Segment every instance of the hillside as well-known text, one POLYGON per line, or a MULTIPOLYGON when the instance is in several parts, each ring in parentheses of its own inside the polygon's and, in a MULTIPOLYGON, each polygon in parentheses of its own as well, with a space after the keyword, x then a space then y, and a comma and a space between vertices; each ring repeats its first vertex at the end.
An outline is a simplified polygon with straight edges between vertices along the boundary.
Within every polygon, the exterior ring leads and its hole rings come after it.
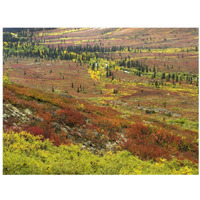
POLYGON ((40 42, 40 44, 51 45, 58 45, 62 46, 75 45, 80 45, 84 46, 89 45, 99 45, 103 47, 122 46, 129 46, 133 48, 141 47, 144 48, 178 48, 192 47, 197 45, 198 41, 198 29, 192 28, 138 28, 74 28, 62 28, 58 29, 40 31, 34 33, 33 39, 40 42))
POLYGON ((4 55, 3 115, 4 125, 4 174, 158 174, 198 174, 198 168, 198 77, 198 29, 168 28, 72 28, 61 28, 48 30, 18 30, 4 33, 3 51, 4 55), (41 170, 33 170, 28 164, 29 160, 28 155, 32 155, 31 160, 34 165, 41 166, 41 170), (8 161, 18 155, 13 166, 8 167, 8 161), (56 155, 47 161, 48 154, 56 155), (82 163, 76 172, 76 166, 78 162, 82 163), (30 147, 38 142, 40 146, 36 147, 30 147), (55 169, 55 163, 58 158, 58 165, 55 169), (46 150, 40 145, 47 145, 46 150), (71 165, 70 169, 66 168, 67 164, 71 165), (48 165, 50 170, 45 170, 48 165), (71 155, 75 159, 69 159, 71 155), (117 165, 115 169, 110 167, 117 165), (66 160, 61 158, 67 156, 66 160), (19 161, 24 157, 24 161, 19 161))

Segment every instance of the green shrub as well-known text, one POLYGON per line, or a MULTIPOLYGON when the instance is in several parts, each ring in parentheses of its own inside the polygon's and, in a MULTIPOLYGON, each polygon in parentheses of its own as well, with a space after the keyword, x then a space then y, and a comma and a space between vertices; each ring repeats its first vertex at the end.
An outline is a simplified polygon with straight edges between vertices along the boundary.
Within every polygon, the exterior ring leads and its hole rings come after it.
POLYGON ((147 161, 143 161, 134 156, 129 151, 120 151, 115 154, 108 152, 101 156, 95 155, 87 150, 82 150, 80 146, 74 145, 66 146, 68 145, 61 145, 58 147, 55 146, 47 140, 42 141, 40 136, 34 136, 26 132, 14 133, 15 132, 3 133, 4 148, 3 146, 3 174, 198 174, 198 165, 187 160, 181 161, 176 160, 168 161, 161 159, 160 162, 147 161))

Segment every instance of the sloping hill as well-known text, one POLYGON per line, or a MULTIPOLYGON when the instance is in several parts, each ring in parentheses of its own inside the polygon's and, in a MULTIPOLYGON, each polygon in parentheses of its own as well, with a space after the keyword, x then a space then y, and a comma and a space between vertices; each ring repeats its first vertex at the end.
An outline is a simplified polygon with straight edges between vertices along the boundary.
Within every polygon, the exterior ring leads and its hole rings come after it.
POLYGON ((64 28, 60 29, 40 31, 34 34, 34 38, 36 41, 40 41, 40 44, 51 45, 57 46, 59 44, 60 46, 77 45, 95 45, 97 44, 105 47, 120 46, 129 46, 134 48, 138 47, 147 48, 155 48, 172 47, 170 48, 179 47, 181 48, 186 47, 192 47, 197 45, 198 39, 198 29, 192 28, 82 28, 72 29, 64 28))
MULTIPOLYGON (((78 163, 79 154, 83 154, 84 158, 91 155, 91 162, 83 160, 88 167, 84 173, 84 164, 78 171, 74 168, 74 173, 80 174, 102 174, 106 173, 117 174, 129 173, 134 174, 163 173, 186 174, 197 174, 198 152, 198 92, 199 88, 198 75, 198 29, 187 29, 117 28, 61 28, 59 29, 36 31, 26 30, 7 33, 3 44, 4 60, 3 76, 4 88, 3 94, 4 112, 3 119, 5 136, 7 144, 4 149, 5 155, 5 173, 11 174, 15 172, 9 166, 9 160, 19 154, 17 165, 26 167, 18 173, 24 174, 73 173, 72 169, 68 170, 66 166, 62 167, 62 159, 59 161, 63 148, 66 153, 70 148, 73 154, 78 154, 75 158, 78 163), (55 159, 45 160, 42 154, 48 155, 54 152, 58 157, 60 170, 55 169, 55 159), (25 148, 35 140, 50 149, 31 149, 25 148), (118 162, 122 163, 108 171, 105 163, 108 158, 113 159, 109 166, 118 162), (42 167, 43 171, 38 170, 34 171, 27 163, 30 161, 42 167), (133 160, 134 169, 129 165, 123 165, 125 159, 127 164, 129 158, 133 160), (150 171, 136 166, 137 164, 151 167, 150 171), (26 158, 29 154, 33 156, 33 160, 26 158), (24 163, 19 161, 24 154, 24 163), (26 137, 31 138, 25 145, 26 137), (11 137, 23 139, 15 141, 11 137), (46 161, 51 170, 47 170, 46 161), (92 164, 90 163, 99 162, 104 164, 92 164), (37 150, 39 157, 35 158, 37 150), (34 138, 39 134, 40 138, 34 138), (56 149, 60 152, 55 153, 56 149)), ((74 159, 68 159, 63 164, 70 163, 75 167, 74 159)))

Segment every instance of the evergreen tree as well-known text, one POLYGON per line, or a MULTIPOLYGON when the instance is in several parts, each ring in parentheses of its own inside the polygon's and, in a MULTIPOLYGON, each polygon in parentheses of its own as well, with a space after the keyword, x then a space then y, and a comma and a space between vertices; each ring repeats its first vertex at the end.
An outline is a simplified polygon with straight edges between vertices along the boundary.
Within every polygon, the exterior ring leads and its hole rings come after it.
POLYGON ((155 66, 154 64, 153 70, 154 74, 156 71, 155 66))
POLYGON ((170 75, 169 73, 166 77, 166 81, 169 82, 170 80, 170 75))
POLYGON ((146 66, 146 73, 148 73, 149 69, 148 71, 148 66, 146 66))
POLYGON ((176 75, 176 82, 180 81, 179 80, 179 78, 177 74, 176 75))
POLYGON ((190 84, 192 84, 192 76, 190 79, 190 84))
POLYGON ((166 72, 162 73, 161 79, 165 79, 165 73, 166 72))
POLYGON ((175 78, 175 74, 173 72, 172 77, 173 81, 175 78))
POLYGON ((107 69, 106 76, 107 77, 109 77, 109 73, 107 69))

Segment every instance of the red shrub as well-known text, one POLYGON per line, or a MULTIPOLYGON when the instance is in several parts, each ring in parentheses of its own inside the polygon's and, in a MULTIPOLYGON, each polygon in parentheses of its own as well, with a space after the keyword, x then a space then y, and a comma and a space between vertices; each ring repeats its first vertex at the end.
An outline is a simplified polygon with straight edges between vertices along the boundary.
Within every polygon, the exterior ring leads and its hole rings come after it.
POLYGON ((67 132, 66 134, 63 130, 60 135, 59 133, 59 137, 62 144, 71 145, 71 140, 68 138, 67 140, 67 132))
POLYGON ((151 134, 150 138, 149 138, 152 142, 157 144, 161 146, 166 146, 171 145, 169 146, 174 146, 178 147, 179 143, 180 145, 181 140, 182 139, 178 136, 172 134, 168 132, 167 132, 164 130, 159 129, 159 130, 151 134))
POLYGON ((54 145, 58 146, 61 145, 61 141, 59 137, 56 133, 52 132, 51 134, 50 132, 50 138, 49 136, 50 141, 52 141, 54 145))
POLYGON ((31 127, 23 128, 23 129, 28 132, 29 132, 34 135, 40 135, 44 136, 45 134, 45 130, 38 126, 29 126, 31 127))
POLYGON ((152 131, 148 126, 145 126, 140 123, 138 123, 133 125, 128 129, 127 130, 127 137, 133 139, 144 138, 147 136, 145 135, 150 135, 152 131))
POLYGON ((127 133, 126 137, 127 141, 123 143, 122 147, 143 159, 152 159, 157 160, 158 158, 162 158, 171 159, 171 155, 173 155, 177 157, 178 158, 186 158, 194 161, 199 158, 198 157, 198 144, 194 142, 192 138, 188 138, 182 139, 182 138, 171 133, 161 129, 151 128, 147 126, 140 124, 134 124, 136 125, 132 125, 128 130, 127 128, 127 133))
POLYGON ((40 111, 39 116, 42 117, 45 122, 49 123, 53 121, 53 115, 48 111, 46 112, 41 112, 40 111))
POLYGON ((128 129, 127 130, 127 141, 121 146, 125 149, 145 160, 150 159, 164 158, 169 159, 171 158, 169 148, 168 150, 168 146, 169 145, 165 145, 165 141, 167 144, 172 141, 173 136, 170 135, 172 134, 167 134, 166 132, 162 132, 161 130, 158 131, 154 130, 150 127, 144 125, 140 123, 133 125, 128 129))
POLYGON ((152 159, 156 160, 158 158, 163 158, 170 159, 171 157, 169 151, 167 149, 160 147, 157 145, 150 144, 146 143, 135 143, 131 140, 128 140, 125 144, 124 148, 129 151, 134 155, 137 156, 142 159, 147 160, 152 159))
POLYGON ((66 108, 64 109, 60 109, 56 111, 56 113, 59 123, 63 124, 63 123, 68 125, 69 126, 73 127, 74 126, 80 126, 86 123, 85 122, 84 116, 77 111, 71 108, 66 108))

